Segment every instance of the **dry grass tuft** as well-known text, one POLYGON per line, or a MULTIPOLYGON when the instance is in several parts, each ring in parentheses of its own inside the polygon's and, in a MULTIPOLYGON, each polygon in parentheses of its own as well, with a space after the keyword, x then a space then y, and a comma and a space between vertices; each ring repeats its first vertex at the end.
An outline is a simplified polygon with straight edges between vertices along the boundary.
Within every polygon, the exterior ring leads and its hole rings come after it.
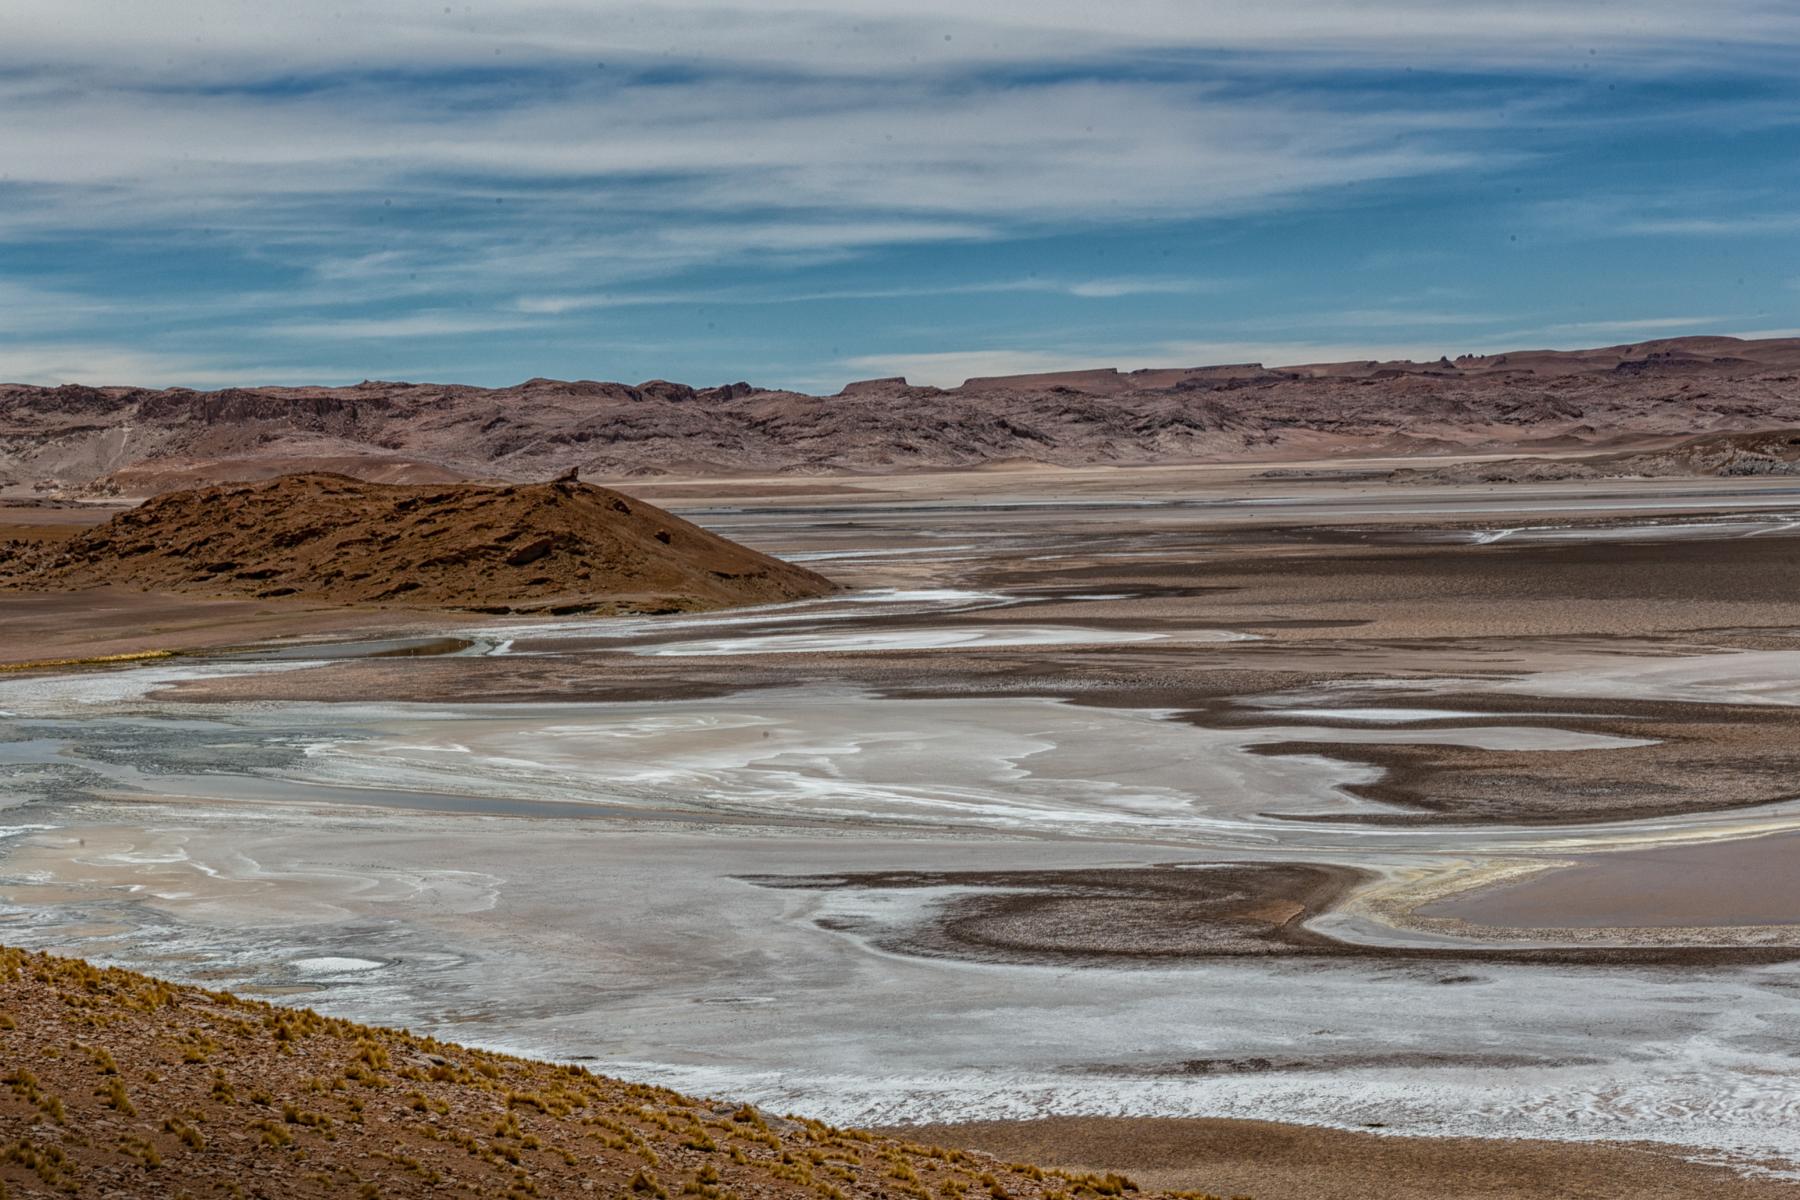
POLYGON ((581 1197, 723 1200, 831 1200, 899 1196, 923 1200, 1098 1200, 1137 1190, 1123 1177, 1067 1174, 761 1112, 752 1105, 696 1099, 657 1087, 606 1078, 576 1066, 531 1061, 166 982, 75 960, 0 947, 0 1085, 0 1198, 56 1193, 123 1197, 258 1200, 581 1197))

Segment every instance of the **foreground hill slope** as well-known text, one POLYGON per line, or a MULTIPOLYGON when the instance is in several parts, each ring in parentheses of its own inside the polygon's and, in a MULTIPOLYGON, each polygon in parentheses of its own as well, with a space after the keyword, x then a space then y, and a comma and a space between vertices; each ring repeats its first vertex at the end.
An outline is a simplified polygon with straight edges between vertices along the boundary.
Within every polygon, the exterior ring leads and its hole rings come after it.
POLYGON ((571 467, 601 476, 898 470, 973 466, 1022 460, 1067 466, 1330 455, 1639 447, 1697 433, 1800 426, 1800 340, 1692 337, 1577 351, 1528 351, 1421 363, 1366 361, 1267 368, 1257 363, 1134 371, 1095 370, 968 380, 957 388, 918 387, 898 378, 863 381, 827 397, 735 384, 703 390, 659 380, 636 384, 536 379, 501 389, 372 381, 349 387, 236 388, 212 392, 114 387, 0 385, 0 494, 148 495, 176 488, 304 470, 332 470, 384 482, 543 478, 571 467))
POLYGON ((373 484, 334 474, 309 474, 168 493, 114 517, 106 524, 59 542, 0 544, 0 585, 32 590, 76 589, 104 584, 215 596, 287 597, 344 604, 397 604, 523 612, 672 611, 785 601, 826 594, 835 586, 816 574, 726 540, 649 504, 572 480, 513 486, 373 484))
POLYGON ((1133 1185, 1118 1176, 1085 1176, 1006 1164, 980 1154, 929 1147, 605 1078, 582 1069, 513 1058, 169 983, 72 959, 0 949, 0 1195, 282 1200, 423 1197, 697 1197, 701 1200, 1006 1197, 1048 1200, 1118 1196, 1133 1185))

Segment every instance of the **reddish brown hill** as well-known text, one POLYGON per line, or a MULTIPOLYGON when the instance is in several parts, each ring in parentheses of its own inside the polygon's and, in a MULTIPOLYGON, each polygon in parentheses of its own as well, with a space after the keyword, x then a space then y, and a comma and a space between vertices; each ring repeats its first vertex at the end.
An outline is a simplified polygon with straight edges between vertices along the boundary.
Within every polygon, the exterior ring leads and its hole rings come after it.
POLYGON ((574 465, 591 476, 912 470, 1026 461, 1070 466, 1350 455, 1640 448, 1695 434, 1800 426, 1800 339, 1747 340, 1709 337, 1669 339, 1583 351, 1528 351, 1418 363, 1369 361, 1266 368, 1257 363, 1120 372, 1106 369, 970 380, 956 389, 911 386, 902 378, 862 381, 828 397, 733 384, 703 391, 659 380, 638 385, 537 379, 503 389, 371 381, 353 387, 237 388, 218 391, 0 385, 0 493, 153 494, 162 490, 305 469, 332 469, 390 482, 544 478, 574 465))
POLYGON ((738 545, 650 505, 602 488, 571 481, 513 486, 372 484, 333 474, 304 474, 259 483, 171 492, 115 517, 108 524, 54 545, 15 543, 0 548, 0 583, 24 589, 71 589, 105 584, 226 596, 292 597, 341 603, 393 603, 503 611, 670 611, 783 601, 829 593, 835 586, 821 576, 738 545))

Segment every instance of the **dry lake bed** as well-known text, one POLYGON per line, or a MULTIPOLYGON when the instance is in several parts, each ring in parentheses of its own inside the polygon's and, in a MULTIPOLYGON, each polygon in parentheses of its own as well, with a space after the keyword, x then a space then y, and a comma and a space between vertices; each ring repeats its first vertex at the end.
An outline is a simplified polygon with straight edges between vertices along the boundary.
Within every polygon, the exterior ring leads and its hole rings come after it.
POLYGON ((850 590, 822 600, 709 615, 550 621, 387 615, 380 636, 271 635, 130 667, 13 673, 0 679, 0 939, 705 1092, 867 1125, 1059 1116, 1245 1117, 1424 1135, 1654 1142, 1784 1170, 1800 1164, 1800 622, 1800 488, 1764 479, 1433 488, 1307 481, 1196 469, 991 472, 808 485, 647 485, 642 494, 734 539, 824 571, 850 590))

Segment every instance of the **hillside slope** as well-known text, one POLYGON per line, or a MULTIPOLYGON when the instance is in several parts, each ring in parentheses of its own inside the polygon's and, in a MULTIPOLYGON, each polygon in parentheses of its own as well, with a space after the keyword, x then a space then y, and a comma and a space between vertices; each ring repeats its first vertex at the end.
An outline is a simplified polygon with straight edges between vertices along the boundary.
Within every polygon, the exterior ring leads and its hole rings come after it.
POLYGON ((312 474, 168 493, 116 516, 107 524, 59 542, 0 544, 0 585, 31 590, 65 590, 108 584, 154 591, 226 596, 285 597, 348 604, 397 604, 523 612, 672 611, 785 601, 826 594, 835 586, 813 572, 743 547, 650 505, 606 489, 571 481, 513 486, 372 484, 340 475, 312 474))
POLYGON ((929 1147, 597 1076, 581 1068, 519 1059, 251 1001, 75 960, 0 948, 0 1195, 282 1200, 425 1197, 518 1198, 695 1196, 700 1200, 1003 1197, 1049 1200, 1119 1196, 1133 1185, 1118 1176, 1083 1176, 1006 1164, 980 1154, 929 1147))
POLYGON ((1066 466, 1321 456, 1634 447, 1691 434, 1800 425, 1800 339, 1745 340, 1709 337, 1669 339, 1586 351, 1529 351, 1422 363, 1365 361, 1270 368, 1250 364, 1134 371, 1094 370, 970 380, 953 389, 912 386, 903 379, 868 380, 826 397, 736 384, 702 390, 658 380, 637 384, 535 379, 506 388, 370 381, 351 387, 235 388, 212 392, 111 387, 0 385, 0 494, 144 495, 199 484, 321 468, 389 482, 545 478, 570 467, 611 479, 672 473, 870 472, 962 467, 1021 460, 1066 466))

